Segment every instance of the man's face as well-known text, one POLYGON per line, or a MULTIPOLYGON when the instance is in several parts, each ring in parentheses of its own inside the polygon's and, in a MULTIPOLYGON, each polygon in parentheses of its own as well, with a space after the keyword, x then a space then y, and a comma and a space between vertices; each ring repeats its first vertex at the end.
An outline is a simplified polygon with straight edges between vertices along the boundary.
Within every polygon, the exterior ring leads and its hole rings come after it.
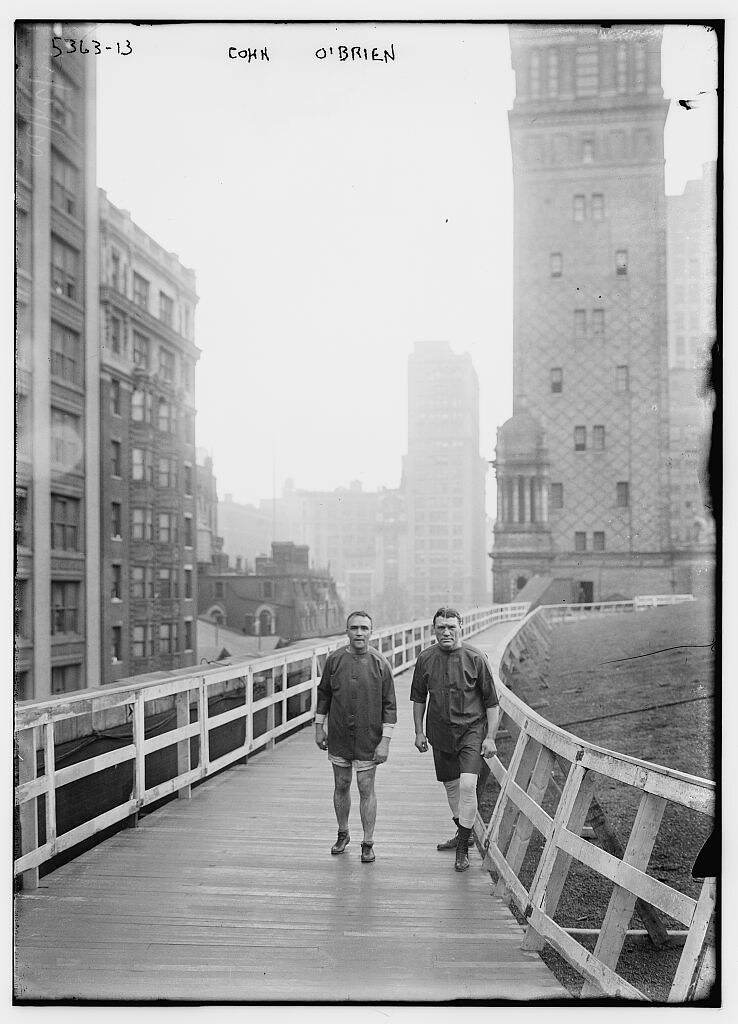
POLYGON ((371 634, 372 628, 371 620, 365 616, 353 616, 349 622, 346 631, 349 641, 351 650, 357 653, 362 653, 366 652, 371 634))
POLYGON ((438 644, 442 649, 451 650, 461 645, 461 627, 458 618, 438 616, 434 623, 434 630, 438 644))

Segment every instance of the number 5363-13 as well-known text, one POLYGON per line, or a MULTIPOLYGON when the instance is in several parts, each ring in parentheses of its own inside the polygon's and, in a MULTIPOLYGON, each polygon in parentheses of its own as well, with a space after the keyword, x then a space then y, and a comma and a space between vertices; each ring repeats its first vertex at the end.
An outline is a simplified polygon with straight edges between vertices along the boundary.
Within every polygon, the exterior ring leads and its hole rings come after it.
POLYGON ((89 54, 98 55, 104 52, 114 52, 121 55, 129 55, 133 51, 129 40, 108 44, 103 44, 94 39, 86 40, 76 40, 71 38, 61 39, 55 37, 52 41, 53 52, 52 57, 61 57, 64 53, 85 55, 89 54))

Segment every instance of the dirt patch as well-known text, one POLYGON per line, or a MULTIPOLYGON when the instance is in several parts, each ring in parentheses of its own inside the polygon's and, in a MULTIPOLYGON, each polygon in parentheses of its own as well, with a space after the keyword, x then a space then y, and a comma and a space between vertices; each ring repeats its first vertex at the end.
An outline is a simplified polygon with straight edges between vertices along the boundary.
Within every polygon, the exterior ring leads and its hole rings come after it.
MULTIPOLYGON (((543 680, 523 665, 516 679, 515 693, 548 720, 597 745, 698 776, 714 778, 715 753, 713 611, 707 600, 683 605, 569 623, 554 627, 548 670, 543 680)), ((650 874, 695 899, 702 882, 691 877, 692 866, 712 827, 709 818, 684 808, 668 806, 648 868, 650 874)), ((653 1000, 666 1000, 682 948, 678 946, 656 950, 647 938, 628 937, 618 964, 618 973, 653 1000)), ((556 922, 567 928, 597 929, 602 923, 613 885, 574 860, 556 912, 556 922)), ((602 778, 595 791, 610 827, 625 848, 640 794, 602 778)), ((580 995, 582 978, 549 946, 540 955, 572 994, 580 995)), ((542 850, 542 837, 535 831, 519 876, 527 888, 532 880, 542 850)), ((480 815, 488 821, 499 791, 496 782, 490 778, 480 800, 480 815)), ((507 765, 515 744, 503 734, 498 743, 500 759, 507 765)), ((543 805, 552 814, 559 795, 550 786, 543 805)), ((589 949, 593 949, 597 936, 576 936, 589 949)), ((683 925, 662 915, 667 929, 683 929, 683 925)), ((635 912, 629 928, 642 930, 643 924, 635 912)))

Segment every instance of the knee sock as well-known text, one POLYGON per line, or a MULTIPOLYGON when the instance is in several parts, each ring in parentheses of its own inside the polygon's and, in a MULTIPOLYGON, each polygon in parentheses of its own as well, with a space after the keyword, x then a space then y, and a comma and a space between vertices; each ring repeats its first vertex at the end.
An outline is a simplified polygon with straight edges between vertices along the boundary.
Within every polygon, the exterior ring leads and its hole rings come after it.
POLYGON ((462 773, 460 778, 459 807, 459 818, 460 824, 466 828, 473 828, 477 810, 477 797, 476 792, 477 776, 472 773, 462 773))
POLYGON ((458 825, 459 809, 459 802, 460 782, 459 778, 451 781, 447 781, 443 783, 445 788, 448 802, 454 819, 458 825))

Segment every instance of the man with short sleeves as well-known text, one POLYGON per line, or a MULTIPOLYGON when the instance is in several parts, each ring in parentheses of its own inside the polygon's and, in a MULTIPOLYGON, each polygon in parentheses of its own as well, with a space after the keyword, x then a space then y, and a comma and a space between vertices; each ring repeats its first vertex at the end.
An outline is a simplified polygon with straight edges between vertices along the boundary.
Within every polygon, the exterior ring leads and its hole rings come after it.
POLYGON ((335 855, 342 854, 350 842, 349 829, 352 771, 356 771, 363 835, 361 850, 361 863, 371 863, 376 859, 373 847, 377 805, 374 787, 377 765, 387 761, 391 734, 397 719, 395 690, 391 668, 385 658, 369 644, 372 628, 372 618, 366 611, 355 611, 348 616, 346 628, 350 646, 332 652, 327 658, 317 692, 315 741, 320 749, 327 749, 334 775, 334 807, 338 824, 338 837, 330 852, 335 855))
POLYGON ((455 869, 462 872, 469 867, 468 845, 477 811, 477 780, 483 765, 483 757, 492 757, 496 752, 495 736, 500 715, 497 693, 489 665, 483 653, 461 639, 461 614, 455 609, 443 606, 434 614, 433 625, 437 643, 421 652, 415 664, 410 696, 413 706, 416 748, 423 754, 432 745, 436 777, 444 786, 457 831, 453 839, 437 845, 438 850, 456 849, 455 869))

